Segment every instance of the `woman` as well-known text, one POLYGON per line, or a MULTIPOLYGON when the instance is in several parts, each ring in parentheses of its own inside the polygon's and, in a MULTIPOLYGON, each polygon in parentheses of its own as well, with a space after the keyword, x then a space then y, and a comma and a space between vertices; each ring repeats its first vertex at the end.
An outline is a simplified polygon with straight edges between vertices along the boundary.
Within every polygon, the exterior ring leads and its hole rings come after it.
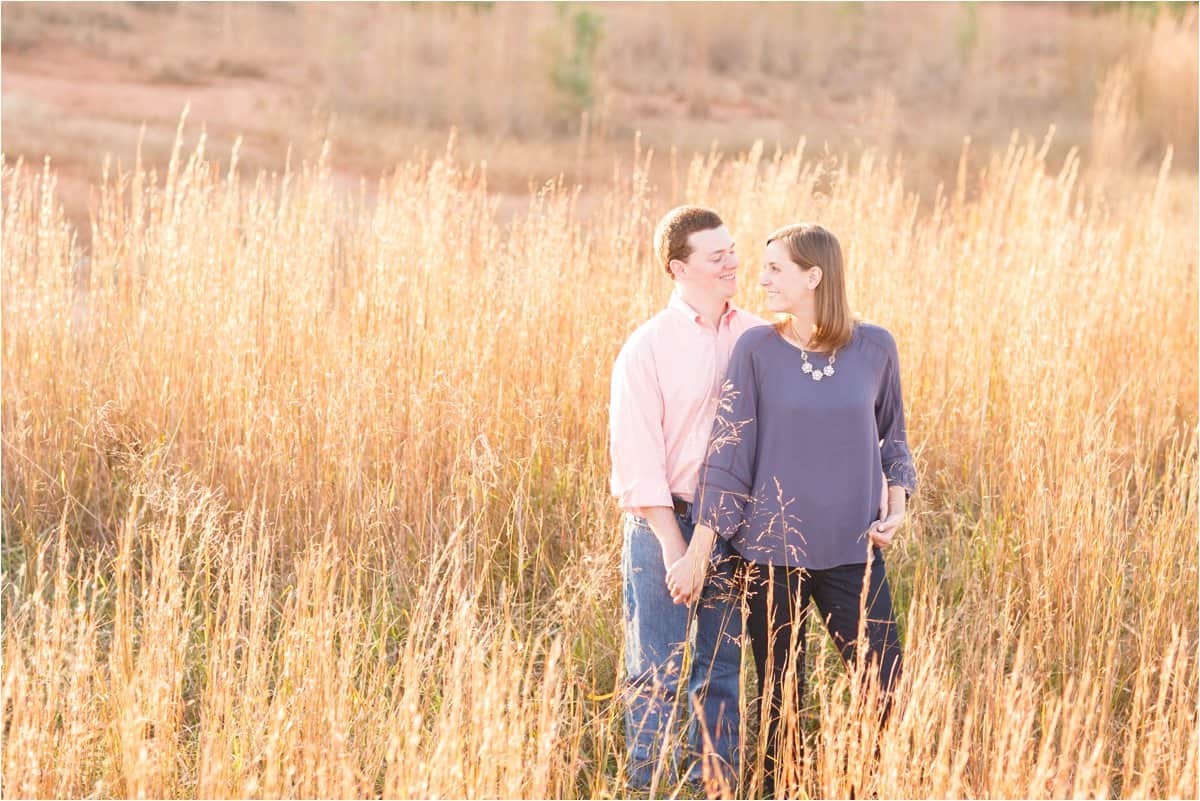
POLYGON ((906 439, 896 344, 886 329, 855 320, 848 308, 840 243, 828 230, 809 223, 781 228, 769 237, 761 281, 769 310, 790 315, 784 323, 748 329, 733 350, 705 463, 701 471, 694 514, 698 524, 687 557, 671 570, 666 581, 677 603, 689 600, 703 585, 703 570, 714 535, 727 539, 746 562, 749 606, 748 624, 760 685, 770 688, 767 728, 767 784, 772 791, 781 715, 787 715, 782 694, 792 655, 797 654, 795 696, 788 699, 791 715, 799 712, 804 680, 803 651, 804 616, 813 601, 846 663, 853 664, 864 610, 865 664, 875 672, 885 699, 889 699, 901 668, 900 648, 881 548, 889 545, 904 519, 906 499, 917 483, 906 439), (887 518, 877 519, 883 490, 879 480, 881 468, 887 483, 887 518))

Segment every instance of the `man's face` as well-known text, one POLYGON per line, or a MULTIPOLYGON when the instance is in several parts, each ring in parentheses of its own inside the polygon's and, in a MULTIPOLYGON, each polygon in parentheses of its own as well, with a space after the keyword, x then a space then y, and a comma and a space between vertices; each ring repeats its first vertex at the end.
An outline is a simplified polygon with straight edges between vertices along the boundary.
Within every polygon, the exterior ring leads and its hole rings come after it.
POLYGON ((692 292, 713 300, 728 301, 737 293, 736 275, 739 264, 734 248, 734 240, 724 225, 717 228, 691 233, 688 240, 692 250, 686 261, 673 260, 671 264, 677 282, 688 286, 692 292))

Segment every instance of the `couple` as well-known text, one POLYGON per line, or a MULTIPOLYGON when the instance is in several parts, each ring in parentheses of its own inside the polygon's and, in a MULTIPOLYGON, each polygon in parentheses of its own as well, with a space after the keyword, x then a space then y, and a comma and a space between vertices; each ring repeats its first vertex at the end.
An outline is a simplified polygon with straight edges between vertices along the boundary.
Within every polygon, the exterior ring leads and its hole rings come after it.
POLYGON ((732 305, 739 263, 730 233, 714 210, 685 205, 668 212, 654 231, 655 257, 676 285, 667 307, 636 330, 622 348, 613 370, 610 424, 613 492, 625 513, 622 573, 624 578, 628 773, 631 788, 650 788, 677 770, 672 721, 688 717, 687 780, 700 781, 703 762, 736 788, 740 769, 739 710, 743 588, 748 604, 747 622, 761 693, 767 693, 766 791, 773 794, 781 718, 797 716, 803 691, 803 623, 811 600, 848 665, 861 655, 888 700, 900 673, 900 646, 882 554, 900 527, 916 477, 906 440, 896 344, 886 329, 854 320, 847 303, 841 246, 830 232, 812 223, 787 226, 769 236, 760 281, 770 311, 788 316, 775 326, 732 305), (784 676, 791 667, 797 678, 786 698, 784 676), (683 656, 693 622, 696 630, 689 660, 683 656))

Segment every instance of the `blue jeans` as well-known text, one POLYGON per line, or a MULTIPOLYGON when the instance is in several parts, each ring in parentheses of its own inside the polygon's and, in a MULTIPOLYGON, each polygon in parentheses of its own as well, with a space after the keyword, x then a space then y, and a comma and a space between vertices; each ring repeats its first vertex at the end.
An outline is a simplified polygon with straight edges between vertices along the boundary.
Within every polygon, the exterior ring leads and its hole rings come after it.
MULTIPOLYGON (((717 537, 714 544, 711 567, 700 600, 694 606, 674 604, 666 587, 666 571, 659 542, 644 518, 625 514, 622 562, 625 607, 626 711, 626 742, 629 750, 628 781, 633 788, 648 788, 661 761, 666 767, 659 783, 674 782, 680 756, 674 741, 673 723, 685 716, 688 720, 687 780, 700 781, 702 774, 702 757, 708 755, 710 769, 722 771, 727 781, 736 786, 739 768, 740 695, 742 618, 734 582, 736 561, 729 543, 717 537), (696 627, 685 698, 677 698, 691 625, 696 627)), ((675 515, 686 542, 691 540, 694 525, 684 516, 675 515)))

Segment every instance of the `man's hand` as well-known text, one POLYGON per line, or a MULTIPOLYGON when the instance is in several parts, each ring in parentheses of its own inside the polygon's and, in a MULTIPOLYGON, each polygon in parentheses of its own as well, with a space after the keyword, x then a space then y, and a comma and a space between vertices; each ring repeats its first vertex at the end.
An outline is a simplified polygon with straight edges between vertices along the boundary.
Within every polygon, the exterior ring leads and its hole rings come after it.
POLYGON ((703 588, 708 564, 708 556, 689 548, 681 558, 669 566, 667 574, 667 585, 675 604, 690 603, 693 599, 698 598, 703 588))

